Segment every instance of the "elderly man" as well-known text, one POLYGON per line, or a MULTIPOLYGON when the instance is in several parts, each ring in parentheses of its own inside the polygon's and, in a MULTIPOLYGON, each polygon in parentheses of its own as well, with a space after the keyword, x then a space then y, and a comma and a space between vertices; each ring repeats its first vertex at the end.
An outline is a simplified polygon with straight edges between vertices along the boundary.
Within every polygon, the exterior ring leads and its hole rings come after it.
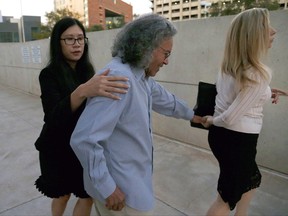
POLYGON ((194 115, 193 111, 182 101, 166 90, 160 85, 153 78, 162 66, 168 64, 168 58, 171 54, 173 43, 173 37, 177 32, 174 26, 167 19, 155 14, 147 14, 125 25, 117 35, 112 48, 112 59, 103 70, 110 68, 110 75, 128 77, 129 88, 127 94, 119 94, 120 100, 114 100, 104 97, 90 98, 83 113, 78 122, 71 139, 71 146, 79 159, 84 169, 84 180, 86 192, 94 198, 96 209, 101 215, 153 215, 154 197, 152 183, 153 161, 153 146, 151 122, 152 110, 164 115, 200 123, 201 118, 194 115))

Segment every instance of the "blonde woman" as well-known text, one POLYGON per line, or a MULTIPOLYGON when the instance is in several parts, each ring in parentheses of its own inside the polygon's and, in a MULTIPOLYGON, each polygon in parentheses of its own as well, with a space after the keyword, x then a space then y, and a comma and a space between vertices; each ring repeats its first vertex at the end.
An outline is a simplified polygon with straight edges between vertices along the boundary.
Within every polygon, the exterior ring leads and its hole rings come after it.
POLYGON ((217 91, 215 111, 214 116, 205 116, 203 126, 210 127, 209 132, 208 139, 210 147, 220 166, 220 172, 217 189, 219 194, 215 201, 209 209, 207 213, 208 216, 222 216, 229 215, 232 210, 236 208, 235 215, 239 215, 243 216, 247 215, 248 208, 256 188, 260 186, 261 180, 261 175, 255 160, 256 154, 257 139, 262 127, 262 111, 264 103, 272 98, 272 102, 277 103, 278 97, 278 90, 272 92, 269 86, 271 78, 271 72, 269 68, 261 62, 261 58, 266 54, 272 43, 276 32, 270 25, 269 18, 269 13, 267 9, 257 8, 244 11, 237 15, 233 20, 229 29, 221 69, 216 82, 217 91))

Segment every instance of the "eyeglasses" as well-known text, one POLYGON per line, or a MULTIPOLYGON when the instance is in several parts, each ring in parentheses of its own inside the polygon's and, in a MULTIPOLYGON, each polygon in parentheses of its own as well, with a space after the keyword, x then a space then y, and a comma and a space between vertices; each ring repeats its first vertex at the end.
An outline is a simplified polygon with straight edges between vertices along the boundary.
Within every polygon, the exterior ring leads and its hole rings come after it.
POLYGON ((160 47, 164 52, 165 59, 166 59, 171 55, 171 51, 165 49, 160 46, 160 47))
POLYGON ((59 40, 64 40, 65 44, 68 45, 74 45, 76 42, 77 41, 79 45, 82 45, 87 43, 88 42, 88 38, 86 37, 74 38, 70 37, 72 38, 62 38, 59 40))

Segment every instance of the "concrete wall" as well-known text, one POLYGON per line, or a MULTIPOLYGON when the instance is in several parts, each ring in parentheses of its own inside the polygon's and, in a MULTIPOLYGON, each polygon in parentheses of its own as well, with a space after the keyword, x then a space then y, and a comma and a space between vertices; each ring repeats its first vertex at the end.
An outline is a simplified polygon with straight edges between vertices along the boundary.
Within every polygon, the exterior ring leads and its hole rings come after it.
MULTIPOLYGON (((187 101, 192 108, 195 104, 197 92, 197 85, 199 80, 210 82, 214 82, 221 61, 227 29, 233 16, 213 18, 199 20, 175 22, 178 32, 174 40, 174 46, 172 54, 169 60, 169 65, 162 68, 156 77, 159 82, 173 93, 187 101)), ((49 39, 23 43, 6 43, 0 44, 0 83, 33 94, 40 95, 38 80, 39 71, 47 62, 47 58, 49 43, 49 39)), ((287 118, 288 102, 288 98, 282 98, 278 105, 267 104, 264 111, 264 125, 259 139, 257 160, 260 165, 276 171, 282 173, 288 174, 288 141, 287 134, 288 123, 287 118)), ((287 43, 288 27, 287 23, 288 17, 288 11, 271 12, 271 24, 278 31, 272 47, 269 52, 267 63, 274 71, 274 75, 271 86, 281 88, 288 90, 288 75, 287 71, 288 49, 287 43)), ((155 133, 199 147, 209 149, 207 141, 207 131, 190 127, 188 122, 154 114, 153 125, 155 133)), ((90 45, 91 56, 95 65, 99 69, 105 65, 110 59, 110 49, 112 42, 117 30, 110 30, 98 32, 88 34, 90 45)))

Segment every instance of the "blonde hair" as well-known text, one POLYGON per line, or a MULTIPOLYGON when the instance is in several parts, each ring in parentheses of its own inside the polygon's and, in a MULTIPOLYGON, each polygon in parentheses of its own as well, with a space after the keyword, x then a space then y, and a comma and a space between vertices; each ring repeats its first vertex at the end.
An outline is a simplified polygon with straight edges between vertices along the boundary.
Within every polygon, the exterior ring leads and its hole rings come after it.
POLYGON ((255 83, 256 81, 248 77, 247 70, 252 67, 256 70, 253 71, 259 72, 259 75, 265 80, 269 80, 269 74, 266 69, 267 67, 260 61, 261 57, 267 53, 269 46, 269 30, 270 26, 269 21, 269 13, 267 9, 261 8, 255 8, 244 11, 240 13, 233 19, 230 27, 228 31, 223 59, 221 69, 222 73, 228 74, 235 78, 238 83, 242 86, 246 85, 248 83, 255 83))

